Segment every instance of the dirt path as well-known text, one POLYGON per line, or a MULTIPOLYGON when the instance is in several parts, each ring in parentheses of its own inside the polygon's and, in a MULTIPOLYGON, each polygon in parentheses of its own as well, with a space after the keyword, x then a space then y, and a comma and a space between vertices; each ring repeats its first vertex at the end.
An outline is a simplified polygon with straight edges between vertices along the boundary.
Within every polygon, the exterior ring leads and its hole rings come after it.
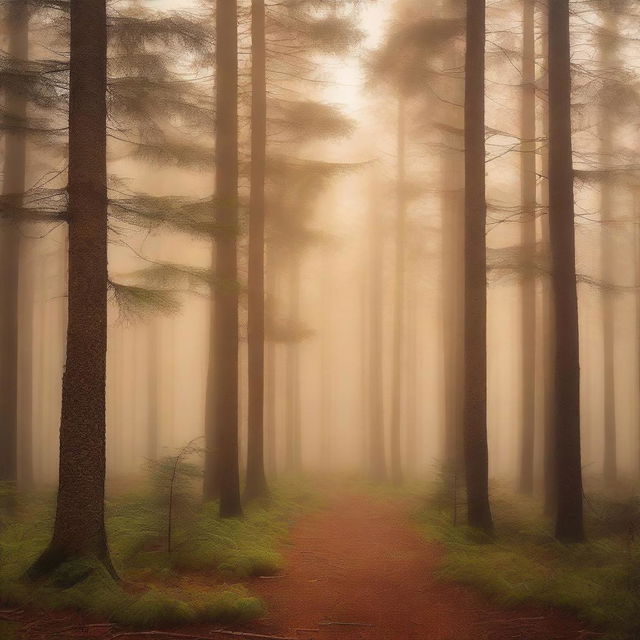
POLYGON ((268 617, 252 626, 254 632, 307 639, 332 640, 571 640, 586 637, 583 624, 568 616, 541 608, 521 608, 505 610, 467 587, 443 583, 435 579, 433 573, 441 555, 437 546, 426 543, 411 526, 402 506, 361 496, 344 496, 328 507, 301 520, 292 533, 292 544, 287 555, 287 567, 283 575, 272 579, 255 580, 249 587, 265 599, 269 607, 268 617))

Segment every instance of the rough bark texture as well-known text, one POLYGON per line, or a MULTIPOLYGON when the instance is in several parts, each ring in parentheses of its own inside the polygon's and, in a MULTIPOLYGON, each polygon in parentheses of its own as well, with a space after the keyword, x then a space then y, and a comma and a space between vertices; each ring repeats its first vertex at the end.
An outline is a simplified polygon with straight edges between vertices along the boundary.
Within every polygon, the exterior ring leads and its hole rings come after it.
POLYGON ((569 0, 550 0, 548 28, 549 40, 549 150, 549 215, 553 278, 555 341, 555 431, 556 493, 557 498, 556 537, 562 541, 573 542, 584 539, 580 435, 580 386, 578 309, 575 262, 574 203, 571 123, 571 82, 570 59, 569 0))
POLYGON ((108 552, 104 521, 105 442, 105 393, 107 330, 107 200, 106 157, 106 53, 107 46, 106 5, 104 0, 71 0, 71 59, 70 63, 68 208, 69 224, 68 318, 66 362, 62 385, 62 410, 61 414, 59 484, 53 537, 49 547, 29 571, 33 577, 49 572, 69 557, 88 555, 96 556, 113 572, 108 552))
POLYGON ((464 447, 468 522, 470 526, 489 532, 493 529, 488 486, 487 403, 487 361, 486 340, 487 332, 486 235, 485 134, 485 95, 485 0, 467 0, 467 40, 465 74, 465 321, 464 447))
POLYGON ((372 197, 371 210, 369 262, 370 276, 369 302, 370 308, 368 382, 369 404, 369 436, 368 440, 369 476, 375 482, 383 482, 387 477, 385 450, 384 421, 383 364, 382 360, 383 342, 383 233, 376 186, 375 178, 371 188, 372 197))
POLYGON ((394 484, 402 484, 403 474, 401 454, 403 365, 405 286, 406 219, 407 215, 406 180, 406 117, 404 99, 400 97, 398 105, 397 144, 396 206, 395 235, 395 264, 394 297, 393 346, 390 434, 390 469, 391 479, 394 484))
POLYGON ((264 462, 264 396, 265 330, 265 197, 267 111, 265 8, 265 0, 252 0, 251 18, 252 50, 251 64, 252 86, 251 131, 251 181, 249 223, 248 344, 248 434, 246 494, 248 498, 260 498, 268 494, 264 462))
POLYGON ((536 278, 535 269, 536 247, 536 195, 537 185, 536 162, 536 89, 535 30, 535 0, 523 0, 523 53, 521 121, 521 202, 522 208, 521 243, 524 268, 521 281, 522 363, 520 468, 519 491, 530 496, 534 489, 534 464, 536 385, 536 278))
MULTIPOLYGON (((9 203, 16 208, 16 216, 0 222, 0 443, 0 481, 16 483, 18 474, 18 323, 20 235, 17 213, 22 204, 25 185, 26 157, 26 139, 22 132, 6 132, 5 136, 2 191, 4 196, 9 196, 9 203)), ((28 4, 26 0, 13 0, 8 9, 8 55, 18 60, 28 60, 28 4)), ((26 102, 24 97, 8 91, 6 95, 6 112, 19 119, 26 117, 26 102)))
POLYGON ((215 251, 215 270, 217 282, 214 288, 214 311, 212 315, 211 346, 208 380, 208 397, 205 428, 207 453, 205 468, 204 497, 208 499, 220 498, 220 517, 235 517, 241 515, 240 480, 238 446, 238 349, 239 345, 237 266, 238 204, 238 57, 237 33, 238 13, 236 0, 216 0, 216 180, 217 222, 220 229, 215 251))

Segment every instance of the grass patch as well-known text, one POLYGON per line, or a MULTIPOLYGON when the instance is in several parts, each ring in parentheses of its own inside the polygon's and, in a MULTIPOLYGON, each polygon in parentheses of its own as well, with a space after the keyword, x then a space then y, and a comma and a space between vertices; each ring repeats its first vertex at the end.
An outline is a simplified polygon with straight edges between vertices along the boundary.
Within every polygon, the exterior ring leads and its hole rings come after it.
MULTIPOLYGON (((436 498, 416 514, 418 526, 426 537, 443 543, 447 552, 439 573, 442 578, 472 585, 493 596, 505 606, 527 603, 540 603, 569 610, 592 625, 604 630, 609 640, 631 640, 640 637, 640 544, 625 532, 625 526, 613 527, 614 517, 606 521, 592 513, 589 524, 590 540, 584 544, 562 545, 551 536, 551 524, 540 515, 539 505, 523 498, 501 494, 492 501, 497 531, 496 539, 488 540, 464 526, 453 527, 451 512, 436 498)), ((611 501, 600 499, 611 507, 611 501)))
POLYGON ((184 487, 174 506, 172 548, 170 554, 167 547, 166 495, 152 481, 142 493, 118 495, 107 502, 107 527, 112 559, 123 582, 117 583, 95 559, 85 558, 64 564, 47 580, 34 583, 24 580, 24 573, 49 541, 53 525, 54 495, 21 496, 16 509, 0 521, 0 600, 7 604, 50 610, 77 610, 97 619, 105 619, 124 626, 138 629, 167 627, 200 622, 243 622, 263 614, 264 608, 260 600, 250 596, 238 582, 249 576, 273 574, 282 568, 282 558, 277 550, 286 538, 292 519, 316 500, 302 484, 276 486, 268 503, 248 506, 244 519, 219 520, 217 503, 202 505, 195 487, 184 487), (187 577, 196 572, 200 578, 192 583, 187 577))

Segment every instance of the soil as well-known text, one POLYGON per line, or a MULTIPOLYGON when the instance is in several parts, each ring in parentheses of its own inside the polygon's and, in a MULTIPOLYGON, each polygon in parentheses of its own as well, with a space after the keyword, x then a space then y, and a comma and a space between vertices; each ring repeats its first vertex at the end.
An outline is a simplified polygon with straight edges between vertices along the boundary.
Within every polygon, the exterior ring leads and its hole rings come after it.
MULTIPOLYGON (((335 498, 323 508, 302 517, 292 531, 285 552, 286 564, 282 575, 253 579, 248 585, 250 591, 264 599, 268 607, 268 615, 241 630, 229 630, 231 640, 259 640, 260 636, 299 640, 576 640, 599 636, 570 614, 543 607, 502 607, 470 587, 441 581, 435 575, 443 556, 442 547, 424 540, 412 525, 407 504, 358 494, 346 494, 335 498)), ((126 633, 110 625, 85 622, 78 614, 49 614, 34 617, 32 612, 0 612, 0 638, 38 640, 82 638, 136 640, 224 639, 220 627, 183 628, 175 631, 126 633)), ((195 582, 212 584, 217 579, 199 575, 195 582)))
POLYGON ((439 546, 425 541, 412 525, 405 505, 359 495, 340 497, 326 509, 307 516, 294 528, 287 556, 287 568, 281 577, 257 580, 249 588, 261 595, 270 606, 267 618, 254 625, 255 632, 295 637, 304 640, 488 640, 572 640, 592 636, 581 622, 567 614, 541 607, 521 607, 505 609, 469 587, 441 581, 433 575, 444 553, 439 546))

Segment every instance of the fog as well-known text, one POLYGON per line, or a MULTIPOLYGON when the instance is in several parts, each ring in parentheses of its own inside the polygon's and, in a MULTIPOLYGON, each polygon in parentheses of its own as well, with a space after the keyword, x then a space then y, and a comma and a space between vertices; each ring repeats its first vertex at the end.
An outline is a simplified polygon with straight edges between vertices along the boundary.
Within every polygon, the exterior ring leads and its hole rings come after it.
POLYGON ((52 0, 0 0, 0 496, 0 638, 33 640, 53 637, 210 638, 410 640, 639 638, 640 634, 640 120, 640 9, 632 0, 52 0))
MULTIPOLYGON (((410 18, 421 19, 436 12, 406 3, 379 2, 340 10, 343 15, 356 11, 355 25, 363 31, 361 40, 339 55, 310 52, 296 74, 275 69, 269 86, 275 102, 303 99, 340 109, 350 121, 348 133, 326 138, 308 131, 286 134, 287 121, 271 124, 270 152, 318 162, 343 164, 300 208, 309 240, 298 250, 267 248, 267 296, 274 323, 291 324, 292 296, 286 270, 299 269, 299 303, 297 337, 267 340, 265 378, 269 394, 265 427, 272 474, 286 472, 284 444, 287 423, 293 420, 300 429, 304 468, 324 472, 362 472, 367 468, 368 423, 372 409, 369 380, 371 259, 381 262, 382 330, 380 346, 383 415, 388 442, 392 398, 395 245, 393 235, 397 195, 397 93, 390 78, 372 71, 372 61, 410 18), (380 255, 371 256, 371 225, 381 224, 380 255)), ((401 357, 401 422, 403 467, 409 476, 433 475, 443 460, 445 375, 443 292, 460 284, 448 279, 441 232, 442 218, 447 212, 447 153, 452 153, 439 127, 458 108, 451 102, 461 75, 441 60, 425 61, 441 74, 428 83, 417 73, 405 81, 407 224, 405 255, 404 341, 401 357)), ((108 471, 111 479, 138 474, 149 456, 150 432, 158 444, 157 455, 169 455, 203 432, 211 299, 203 287, 184 283, 175 288, 176 310, 133 309, 110 302, 107 397, 108 471)), ((522 393, 522 310, 517 251, 521 230, 519 115, 521 98, 520 19, 517 3, 502 2, 488 8, 487 149, 488 247, 496 263, 488 276, 488 423, 491 478, 515 483, 518 473, 522 393)), ((637 227, 632 165, 625 167, 629 177, 612 188, 616 223, 604 228, 600 221, 601 186, 577 181, 576 237, 579 273, 583 466, 587 476, 601 476, 604 429, 603 306, 612 305, 615 341, 615 412, 619 475, 637 478, 639 461, 637 334, 637 227), (614 248, 612 268, 603 266, 600 246, 603 233, 614 248), (611 279, 619 288, 607 298, 598 283, 611 279)), ((27 230, 21 303, 26 322, 20 326, 22 380, 31 370, 34 381, 24 384, 22 410, 33 415, 30 433, 35 480, 54 483, 64 350, 66 291, 66 232, 62 225, 31 225, 27 230)), ((206 270, 210 262, 210 242, 158 226, 142 230, 115 224, 108 254, 112 277, 131 283, 131 274, 159 262, 206 270)), ((128 145, 113 139, 109 143, 110 173, 127 193, 209 198, 214 180, 212 170, 132 160, 128 145)), ((577 168, 592 169, 617 160, 598 158, 598 126, 603 114, 597 105, 600 77, 585 82, 579 74, 574 149, 577 168)), ((576 19, 575 66, 584 65, 583 75, 600 73, 599 53, 594 40, 600 19, 598 11, 585 8, 576 19)), ((536 461, 542 458, 544 410, 544 348, 537 346, 536 367, 536 461)), ((45 174, 63 170, 65 162, 30 144, 28 182, 36 186, 45 174)), ((240 346, 240 460, 246 458, 246 339, 240 346)), ((615 114, 614 153, 631 152, 638 124, 615 114)), ((537 147, 538 237, 545 223, 544 140, 537 147)), ((541 271, 536 284, 536 341, 541 344, 545 278, 541 271)), ((619 49, 619 63, 632 75, 636 43, 627 41, 619 49)), ((154 2, 153 9, 198 11, 191 3, 154 2)), ((246 286, 246 237, 240 236, 240 286, 246 286)), ((247 106, 241 102, 241 139, 248 136, 247 106)), ((170 131, 171 139, 193 139, 194 131, 170 131)), ((246 337, 246 299, 241 300, 241 332, 246 337)), ((195 70, 191 81, 201 88, 207 71, 195 70)), ((542 128, 544 98, 538 98, 538 127, 542 128)), ((540 77, 544 80, 543 53, 538 36, 540 77)), ((241 196, 248 197, 247 179, 241 177, 241 196)), ((63 187, 62 175, 50 184, 63 187)))

